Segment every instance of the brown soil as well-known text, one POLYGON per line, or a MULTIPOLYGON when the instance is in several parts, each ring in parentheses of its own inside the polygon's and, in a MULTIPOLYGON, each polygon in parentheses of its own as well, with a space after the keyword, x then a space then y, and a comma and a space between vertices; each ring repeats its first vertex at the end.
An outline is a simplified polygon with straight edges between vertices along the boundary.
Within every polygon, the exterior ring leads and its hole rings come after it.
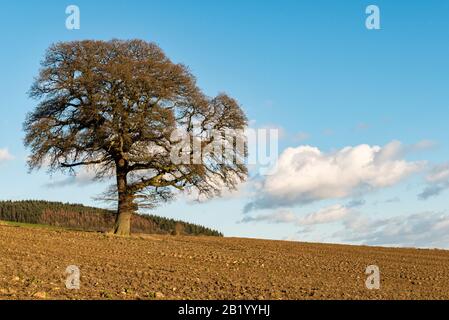
POLYGON ((449 252, 436 250, 395 249, 309 244, 288 242, 225 238, 157 236, 136 236, 129 238, 118 238, 102 234, 31 228, 0 225, 0 299, 449 299, 449 252), (365 288, 365 270, 368 265, 379 265, 381 272, 381 289, 372 291, 365 288), (66 290, 64 273, 68 265, 77 265, 81 271, 81 290, 66 290))

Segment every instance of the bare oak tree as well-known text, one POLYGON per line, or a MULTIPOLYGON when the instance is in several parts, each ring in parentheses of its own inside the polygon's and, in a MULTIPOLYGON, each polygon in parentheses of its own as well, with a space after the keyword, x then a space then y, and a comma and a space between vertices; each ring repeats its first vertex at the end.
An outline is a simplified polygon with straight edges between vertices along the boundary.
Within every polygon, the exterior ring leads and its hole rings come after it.
MULTIPOLYGON (((201 162, 189 161, 175 162, 171 160, 173 154, 185 153, 185 149, 179 150, 179 139, 173 139, 173 132, 181 130, 190 136, 192 144, 199 141, 203 150, 217 141, 216 134, 210 134, 211 131, 222 133, 232 130, 236 132, 243 131, 248 121, 236 100, 224 94, 211 98, 206 97, 197 86, 195 78, 185 66, 171 62, 157 45, 138 40, 122 41, 82 41, 55 44, 49 48, 43 61, 40 73, 30 91, 30 96, 40 102, 35 110, 27 116, 24 126, 26 134, 25 145, 31 149, 29 164, 30 170, 48 167, 50 172, 58 171, 76 175, 76 169, 85 166, 94 171, 97 179, 104 179, 114 175, 116 179, 113 189, 118 203, 117 218, 113 233, 120 235, 130 235, 131 216, 141 206, 152 206, 161 201, 167 201, 179 192, 192 190, 199 196, 211 197, 218 196, 223 188, 233 189, 247 177, 247 169, 242 159, 246 158, 247 148, 235 148, 231 157, 224 158, 215 152, 201 153, 201 162)), ((192 147, 186 156, 191 160, 195 157, 192 147)), ((231 145, 235 145, 240 136, 231 145)))

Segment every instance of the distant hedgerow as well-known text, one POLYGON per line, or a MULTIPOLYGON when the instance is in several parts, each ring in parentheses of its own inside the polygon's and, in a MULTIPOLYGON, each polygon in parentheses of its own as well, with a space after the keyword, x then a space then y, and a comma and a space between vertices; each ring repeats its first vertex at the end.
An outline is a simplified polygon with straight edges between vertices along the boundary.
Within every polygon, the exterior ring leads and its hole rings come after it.
MULTIPOLYGON (((24 201, 0 201, 0 220, 20 223, 41 224, 86 231, 93 231, 104 232, 112 230, 115 222, 115 212, 111 210, 89 207, 79 204, 74 204, 32 200, 24 201)), ((205 236, 213 236, 222 237, 223 235, 217 231, 201 226, 171 219, 150 215, 134 214, 132 220, 132 233, 160 234, 167 234, 205 236)))

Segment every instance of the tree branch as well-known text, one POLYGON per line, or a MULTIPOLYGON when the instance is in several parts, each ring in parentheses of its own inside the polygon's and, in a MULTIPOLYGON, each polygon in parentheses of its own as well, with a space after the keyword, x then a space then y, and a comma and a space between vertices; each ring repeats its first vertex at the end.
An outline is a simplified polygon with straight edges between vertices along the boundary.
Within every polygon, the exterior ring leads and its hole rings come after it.
POLYGON ((61 162, 61 167, 66 168, 71 168, 79 166, 85 166, 89 165, 100 164, 108 161, 106 160, 108 159, 103 159, 101 160, 87 161, 75 163, 70 164, 62 163, 61 162))

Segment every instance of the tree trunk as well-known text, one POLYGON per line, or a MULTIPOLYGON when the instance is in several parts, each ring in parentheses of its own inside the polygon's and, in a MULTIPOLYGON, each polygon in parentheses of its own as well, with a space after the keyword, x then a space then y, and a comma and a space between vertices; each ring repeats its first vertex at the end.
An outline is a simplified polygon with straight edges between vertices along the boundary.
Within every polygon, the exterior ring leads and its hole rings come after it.
POLYGON ((117 164, 117 179, 118 201, 118 209, 115 223, 113 232, 117 235, 124 236, 129 236, 131 231, 131 219, 134 212, 134 207, 133 196, 128 193, 127 182, 127 174, 123 167, 124 165, 122 161, 117 164))
POLYGON ((132 211, 120 211, 120 209, 117 215, 115 224, 114 229, 114 234, 116 235, 125 236, 129 236, 131 231, 131 223, 132 211))

